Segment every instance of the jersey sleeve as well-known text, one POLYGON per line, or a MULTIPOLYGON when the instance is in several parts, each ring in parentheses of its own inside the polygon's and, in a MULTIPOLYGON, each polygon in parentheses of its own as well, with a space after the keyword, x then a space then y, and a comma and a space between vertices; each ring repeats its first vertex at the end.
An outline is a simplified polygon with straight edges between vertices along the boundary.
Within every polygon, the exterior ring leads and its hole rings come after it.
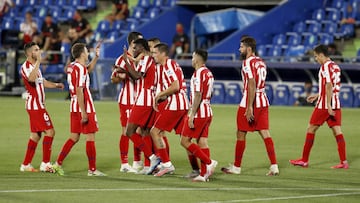
POLYGON ((30 74, 34 68, 34 66, 32 64, 28 63, 27 63, 23 65, 22 68, 22 72, 25 78, 28 80, 28 79, 30 75, 30 74))
POLYGON ((144 56, 139 62, 137 66, 137 69, 136 70, 144 75, 147 71, 148 67, 148 65, 150 62, 150 56, 144 56))
POLYGON ((167 65, 167 66, 164 67, 165 71, 164 71, 167 78, 168 78, 171 84, 173 82, 179 80, 176 74, 175 69, 176 71, 176 66, 177 64, 172 61, 169 61, 167 65))
POLYGON ((326 83, 330 83, 331 81, 331 74, 329 64, 324 64, 323 68, 324 66, 324 68, 322 73, 325 79, 326 83))
POLYGON ((201 92, 203 87, 202 86, 202 75, 201 73, 203 72, 199 71, 196 71, 196 73, 194 79, 194 88, 195 92, 201 92))
POLYGON ((252 70, 253 68, 251 66, 250 60, 246 60, 244 64, 243 70, 247 78, 251 79, 255 77, 254 76, 252 70))
POLYGON ((81 65, 79 66, 80 65, 76 65, 76 68, 78 73, 78 77, 76 79, 76 83, 77 87, 86 87, 86 74, 85 67, 81 65))

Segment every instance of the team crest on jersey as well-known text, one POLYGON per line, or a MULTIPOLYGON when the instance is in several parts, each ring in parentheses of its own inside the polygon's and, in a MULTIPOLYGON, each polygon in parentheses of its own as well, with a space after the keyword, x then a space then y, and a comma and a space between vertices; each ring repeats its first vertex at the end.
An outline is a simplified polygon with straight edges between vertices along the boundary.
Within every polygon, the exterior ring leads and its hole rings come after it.
POLYGON ((140 66, 144 66, 145 65, 145 61, 144 60, 140 60, 139 63, 140 66))
POLYGON ((170 76, 174 75, 174 72, 171 70, 167 70, 166 73, 169 77, 170 76))
POLYGON ((37 84, 42 84, 43 82, 43 78, 37 78, 36 81, 37 84))
POLYGON ((194 78, 194 83, 195 85, 199 85, 200 83, 199 79, 198 78, 194 78))

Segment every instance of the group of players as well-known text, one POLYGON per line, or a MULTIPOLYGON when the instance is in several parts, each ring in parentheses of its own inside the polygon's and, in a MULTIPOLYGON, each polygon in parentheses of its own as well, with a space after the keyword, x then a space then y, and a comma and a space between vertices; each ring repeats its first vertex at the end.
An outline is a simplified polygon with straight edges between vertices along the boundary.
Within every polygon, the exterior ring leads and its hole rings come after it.
MULTIPOLYGON (((165 133, 174 130, 176 134, 181 135, 181 145, 186 149, 192 170, 186 177, 198 182, 206 182, 214 172, 218 162, 210 158, 210 150, 207 142, 209 130, 213 115, 210 104, 214 78, 211 72, 205 65, 208 54, 206 50, 198 49, 193 52, 192 61, 194 72, 190 82, 190 101, 187 97, 185 80, 182 70, 175 60, 169 58, 169 46, 156 38, 145 40, 140 32, 131 32, 128 36, 129 51, 125 46, 123 54, 116 59, 111 78, 112 83, 123 83, 118 100, 122 130, 119 143, 121 163, 120 171, 159 176, 174 173, 175 169, 169 157, 169 146, 165 133), (129 139, 134 143, 134 159, 132 167, 128 162, 129 139), (145 157, 144 162, 141 161, 141 151, 145 157)), ((50 160, 52 141, 55 134, 50 117, 45 109, 44 100, 44 88, 64 88, 63 84, 50 82, 43 78, 39 69, 41 56, 41 51, 36 43, 28 43, 24 48, 27 59, 22 67, 21 72, 28 95, 26 102, 26 107, 30 120, 31 135, 28 144, 24 160, 20 167, 20 171, 38 171, 31 164, 37 144, 44 131, 43 148, 43 159, 40 165, 40 171, 57 173, 63 175, 62 162, 79 139, 81 133, 86 135, 86 151, 89 163, 88 176, 106 176, 96 166, 95 134, 98 130, 97 121, 94 105, 89 87, 90 81, 89 73, 93 70, 99 56, 100 45, 96 46, 94 59, 87 65, 89 54, 85 44, 78 43, 73 46, 71 52, 75 60, 67 68, 68 81, 71 98, 70 107, 71 135, 62 148, 55 163, 51 165, 50 160)), ((247 132, 258 131, 264 141, 266 149, 271 165, 267 175, 272 176, 279 175, 279 171, 273 141, 269 131, 268 110, 269 104, 265 91, 266 65, 262 59, 256 55, 256 42, 254 38, 247 36, 240 39, 240 52, 242 61, 243 97, 239 105, 237 115, 237 139, 235 147, 235 161, 230 166, 221 168, 224 173, 231 174, 240 174, 242 157, 245 150, 247 132)), ((306 137, 302 158, 295 160, 289 160, 291 164, 306 167, 316 130, 326 121, 332 129, 338 145, 338 150, 341 162, 332 168, 349 168, 345 151, 345 143, 341 130, 341 112, 338 94, 340 89, 340 67, 329 59, 326 45, 320 45, 314 48, 315 58, 321 65, 319 73, 319 94, 310 96, 308 102, 318 101, 311 118, 306 137)))

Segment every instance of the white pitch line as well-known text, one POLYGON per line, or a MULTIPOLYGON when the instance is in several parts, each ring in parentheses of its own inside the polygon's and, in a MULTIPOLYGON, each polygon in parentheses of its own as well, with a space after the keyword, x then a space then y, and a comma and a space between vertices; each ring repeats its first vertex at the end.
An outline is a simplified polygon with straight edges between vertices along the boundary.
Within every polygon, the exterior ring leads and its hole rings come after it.
POLYGON ((326 194, 314 195, 296 196, 280 197, 262 198, 251 199, 241 200, 234 200, 220 201, 202 202, 203 203, 229 203, 244 202, 248 202, 265 201, 284 200, 294 199, 298 199, 315 198, 328 197, 341 196, 356 195, 360 195, 360 192, 354 192, 350 193, 336 193, 326 194))
POLYGON ((78 189, 80 188, 73 189, 69 188, 67 189, 42 189, 20 190, 0 190, 0 193, 30 193, 39 192, 37 193, 44 192, 77 192, 100 191, 239 191, 260 190, 280 190, 315 191, 359 191, 358 193, 360 194, 360 192, 360 188, 82 188, 78 189))

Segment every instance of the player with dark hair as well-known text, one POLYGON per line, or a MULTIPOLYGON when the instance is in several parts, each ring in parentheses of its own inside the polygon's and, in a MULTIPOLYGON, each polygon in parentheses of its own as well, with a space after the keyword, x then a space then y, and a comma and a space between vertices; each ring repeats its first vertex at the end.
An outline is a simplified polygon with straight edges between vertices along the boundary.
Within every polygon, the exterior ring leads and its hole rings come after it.
POLYGON ((237 117, 237 140, 235 148, 235 162, 228 167, 224 167, 221 169, 224 173, 231 174, 241 174, 241 164, 246 145, 246 136, 248 132, 258 131, 264 142, 271 165, 269 171, 266 175, 270 176, 279 175, 279 171, 277 163, 273 141, 270 135, 268 113, 269 102, 265 92, 265 83, 267 71, 266 69, 266 65, 261 58, 255 56, 256 42, 254 38, 248 36, 241 39, 239 51, 243 61, 242 68, 242 76, 244 84, 243 96, 238 108, 237 117))
POLYGON ((64 174, 62 167, 63 161, 71 150, 72 148, 79 140, 81 133, 86 136, 86 152, 88 159, 88 176, 107 176, 96 168, 96 162, 95 134, 98 130, 98 126, 94 103, 92 97, 90 90, 90 81, 89 72, 93 71, 99 55, 100 49, 100 44, 97 45, 95 49, 96 53, 94 58, 89 65, 87 65, 89 53, 85 43, 75 43, 71 49, 72 56, 76 59, 67 70, 69 89, 71 97, 70 108, 70 128, 71 134, 69 139, 65 142, 54 166, 55 171, 60 175, 64 174))
POLYGON ((183 128, 181 135, 181 145, 189 152, 201 160, 201 173, 191 180, 195 182, 206 182, 213 173, 218 162, 210 159, 210 151, 207 140, 208 140, 208 135, 209 127, 211 123, 213 114, 210 104, 211 95, 213 90, 213 86, 214 78, 210 70, 205 65, 208 54, 206 50, 198 49, 193 52, 192 59, 192 65, 195 70, 191 79, 191 88, 190 109, 188 114, 185 118, 183 128), (193 143, 191 139, 195 139, 198 143, 193 143))
POLYGON ((31 164, 38 143, 41 138, 43 132, 45 132, 43 140, 43 157, 40 166, 40 171, 45 172, 52 172, 52 166, 50 162, 52 144, 55 133, 51 119, 45 107, 45 93, 44 88, 56 88, 63 89, 64 85, 61 83, 55 83, 48 81, 42 77, 42 74, 40 70, 41 56, 41 51, 38 45, 32 42, 25 44, 24 48, 26 60, 21 67, 21 73, 27 93, 27 95, 25 107, 29 116, 31 133, 30 135, 24 160, 20 167, 20 171, 38 172, 31 164))
POLYGON ((341 108, 339 96, 341 77, 341 69, 335 62, 331 60, 328 51, 328 47, 325 45, 319 45, 314 48, 314 55, 315 59, 321 66, 319 72, 319 93, 314 95, 310 95, 307 99, 308 102, 312 103, 317 100, 315 108, 311 116, 308 128, 307 129, 305 143, 304 142, 302 157, 296 160, 290 160, 290 163, 296 166, 308 167, 310 152, 313 145, 317 129, 326 121, 328 125, 332 130, 337 143, 339 157, 340 159, 340 164, 330 167, 334 169, 348 169, 349 165, 346 156, 346 147, 344 137, 341 128, 341 108))
POLYGON ((151 135, 162 162, 160 169, 154 176, 161 176, 165 174, 173 173, 175 169, 170 160, 169 155, 166 149, 166 143, 163 139, 163 132, 167 131, 170 132, 174 129, 176 134, 181 134, 183 123, 183 119, 188 109, 188 99, 186 93, 186 85, 181 67, 179 65, 176 61, 169 58, 169 46, 163 43, 155 45, 153 55, 156 62, 163 67, 161 81, 157 81, 162 84, 161 91, 155 95, 154 109, 159 112, 159 116, 156 119, 154 125, 151 130, 151 135), (161 101, 165 100, 166 97, 167 102, 165 107, 158 109, 158 106, 161 101))
MULTIPOLYGON (((156 71, 155 62, 151 56, 150 49, 147 40, 143 39, 138 39, 134 41, 134 57, 136 58, 141 57, 139 62, 136 67, 128 62, 128 55, 123 55, 125 60, 127 69, 126 70, 130 77, 135 81, 136 91, 136 97, 135 102, 131 110, 126 128, 126 134, 133 142, 136 147, 143 151, 145 156, 150 159, 150 165, 149 169, 145 174, 151 174, 160 162, 159 158, 153 153, 151 148, 145 143, 140 134, 139 135, 136 131, 138 127, 143 128, 143 133, 144 135, 148 134, 144 131, 151 128, 153 124, 154 113, 153 106, 157 83, 157 78, 156 71)), ((127 53, 126 47, 124 47, 124 53, 127 53)))
MULTIPOLYGON (((142 168, 142 163, 140 155, 140 151, 134 146, 133 168, 128 163, 129 137, 125 135, 126 124, 127 124, 131 109, 135 101, 135 87, 134 82, 126 73, 126 65, 123 55, 120 55, 116 60, 113 71, 111 77, 112 83, 122 83, 122 87, 119 94, 118 101, 119 108, 120 114, 120 120, 122 128, 122 132, 119 144, 121 164, 120 171, 123 172, 130 172, 135 173, 142 168)), ((129 48, 128 52, 123 53, 130 57, 133 57, 133 49, 135 45, 134 41, 138 39, 143 38, 142 34, 138 32, 130 32, 127 37, 129 48)), ((133 65, 133 61, 128 60, 129 63, 133 65)))

